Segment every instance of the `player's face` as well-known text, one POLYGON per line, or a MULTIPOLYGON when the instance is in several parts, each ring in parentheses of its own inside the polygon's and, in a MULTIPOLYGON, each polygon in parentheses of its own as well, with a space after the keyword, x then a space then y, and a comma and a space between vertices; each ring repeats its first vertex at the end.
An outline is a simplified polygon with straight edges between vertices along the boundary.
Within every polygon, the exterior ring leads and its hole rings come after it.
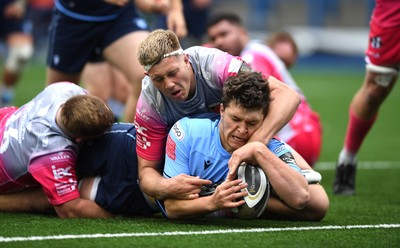
POLYGON ((242 107, 232 102, 229 106, 224 109, 222 105, 221 108, 220 135, 221 142, 223 147, 230 153, 241 147, 247 143, 253 133, 259 128, 263 121, 264 117, 262 109, 258 110, 249 110, 242 107))
POLYGON ((239 56, 244 47, 243 39, 247 36, 246 31, 241 27, 233 24, 225 20, 224 20, 208 28, 207 33, 208 33, 208 37, 212 46, 228 53, 235 56, 239 56))
POLYGON ((194 94, 195 90, 195 86, 193 72, 191 66, 187 57, 187 55, 179 55, 165 58, 151 68, 148 74, 156 88, 160 90, 163 94, 172 100, 180 102, 190 99, 194 94))

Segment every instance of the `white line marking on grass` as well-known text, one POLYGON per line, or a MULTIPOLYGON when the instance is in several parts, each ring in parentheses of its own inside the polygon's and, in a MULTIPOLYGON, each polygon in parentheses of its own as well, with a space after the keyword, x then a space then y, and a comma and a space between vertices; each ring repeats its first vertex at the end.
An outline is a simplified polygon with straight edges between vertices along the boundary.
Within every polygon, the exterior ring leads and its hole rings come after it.
POLYGON ((376 225, 359 225, 337 226, 329 226, 307 227, 298 227, 276 228, 263 228, 241 229, 212 230, 204 231, 196 231, 182 232, 178 231, 174 232, 159 232, 147 233, 149 232, 141 233, 126 233, 104 234, 92 234, 70 235, 41 236, 19 237, 0 237, 0 243, 22 241, 31 241, 54 240, 79 239, 107 238, 124 237, 138 237, 161 236, 175 236, 198 235, 223 234, 242 233, 257 233, 270 232, 293 231, 329 230, 357 229, 381 229, 400 228, 400 224, 378 224, 376 225))
MULTIPOLYGON (((380 169, 400 169, 400 161, 360 161, 359 163, 358 161, 357 169, 369 170, 380 169)), ((315 170, 334 170, 336 167, 336 162, 318 162, 315 166, 315 170)))

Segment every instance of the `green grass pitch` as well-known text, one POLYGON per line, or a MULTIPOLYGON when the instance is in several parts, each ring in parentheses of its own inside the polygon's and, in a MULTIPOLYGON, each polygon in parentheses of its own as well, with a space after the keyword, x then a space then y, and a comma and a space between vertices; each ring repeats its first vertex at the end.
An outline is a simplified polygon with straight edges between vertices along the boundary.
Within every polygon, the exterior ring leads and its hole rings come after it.
MULTIPOLYGON (((18 214, 0 213, 0 247, 194 247, 345 247, 400 247, 400 237, 400 160, 398 155, 400 132, 400 90, 397 85, 382 107, 378 120, 365 141, 359 156, 360 163, 357 173, 357 193, 354 197, 336 196, 332 195, 332 186, 335 162, 341 148, 347 123, 348 107, 352 97, 362 82, 364 75, 362 70, 341 70, 334 66, 332 70, 320 70, 316 68, 303 69, 298 65, 292 74, 304 91, 314 109, 319 112, 323 125, 323 146, 320 161, 315 167, 323 176, 323 185, 327 190, 331 203, 329 213, 322 222, 299 222, 256 220, 249 221, 214 219, 202 219, 187 221, 168 221, 160 215, 150 218, 100 220, 84 219, 63 220, 50 216, 31 214, 18 214)), ((27 68, 17 88, 15 105, 19 106, 33 97, 44 87, 45 71, 44 67, 31 64, 27 68)))

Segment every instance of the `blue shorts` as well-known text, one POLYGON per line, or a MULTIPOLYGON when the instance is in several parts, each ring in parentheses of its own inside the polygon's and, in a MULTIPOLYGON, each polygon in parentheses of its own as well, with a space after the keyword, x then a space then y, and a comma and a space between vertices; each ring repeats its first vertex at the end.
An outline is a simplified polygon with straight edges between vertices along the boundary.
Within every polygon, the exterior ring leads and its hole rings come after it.
POLYGON ((98 61, 102 59, 102 52, 105 48, 118 39, 123 36, 134 31, 147 30, 147 25, 143 18, 138 15, 133 5, 123 9, 117 18, 109 21, 95 22, 84 21, 72 18, 62 13, 58 10, 54 9, 52 20, 49 27, 49 46, 47 58, 47 65, 51 68, 64 73, 80 73, 87 62, 98 61))
POLYGON ((21 19, 10 18, 6 18, 4 15, 4 11, 6 6, 11 3, 15 1, 13 0, 0 0, 0 37, 1 39, 5 39, 9 34, 19 32, 30 34, 32 33, 32 26, 30 22, 30 21, 25 18, 21 19))
POLYGON ((140 188, 138 181, 138 171, 136 149, 136 132, 133 124, 121 123, 115 123, 110 131, 96 139, 87 143, 80 148, 77 164, 77 171, 80 177, 89 176, 100 176, 101 179, 98 186, 95 202, 112 213, 130 216, 137 215, 150 215, 158 212, 149 206, 140 188))

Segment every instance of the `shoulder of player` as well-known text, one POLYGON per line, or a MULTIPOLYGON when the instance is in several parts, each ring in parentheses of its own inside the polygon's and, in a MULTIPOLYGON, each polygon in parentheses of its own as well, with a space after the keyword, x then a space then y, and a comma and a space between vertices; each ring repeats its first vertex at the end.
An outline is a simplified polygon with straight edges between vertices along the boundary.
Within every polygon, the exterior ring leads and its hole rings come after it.
MULTIPOLYGON (((214 60, 214 59, 219 61, 220 64, 221 62, 221 58, 226 58, 226 63, 230 63, 229 62, 230 59, 236 57, 216 48, 205 47, 201 46, 193 46, 185 50, 185 54, 189 54, 189 58, 192 63, 200 63, 204 61, 205 65, 210 65, 210 61, 214 60)), ((223 59, 222 62, 224 61, 223 59)))
POLYGON ((191 139, 189 140, 194 140, 200 137, 200 138, 209 136, 213 133, 214 121, 207 118, 189 117, 184 117, 175 123, 171 129, 170 134, 178 140, 181 141, 191 139))

